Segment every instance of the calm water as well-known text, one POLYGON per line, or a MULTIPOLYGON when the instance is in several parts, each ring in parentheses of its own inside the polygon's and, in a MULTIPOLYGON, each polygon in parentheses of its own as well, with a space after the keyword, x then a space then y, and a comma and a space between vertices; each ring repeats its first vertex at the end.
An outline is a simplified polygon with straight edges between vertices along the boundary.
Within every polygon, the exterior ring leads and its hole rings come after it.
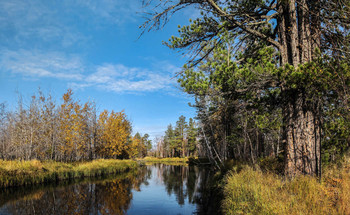
POLYGON ((0 194, 0 214, 10 214, 31 215, 40 214, 44 215, 55 214, 135 214, 139 215, 146 214, 150 214, 154 215, 161 214, 219 214, 218 208, 219 202, 215 191, 208 189, 212 173, 207 169, 190 166, 174 166, 158 164, 144 167, 136 171, 104 179, 95 179, 92 181, 68 182, 47 186, 41 186, 2 190, 0 194))

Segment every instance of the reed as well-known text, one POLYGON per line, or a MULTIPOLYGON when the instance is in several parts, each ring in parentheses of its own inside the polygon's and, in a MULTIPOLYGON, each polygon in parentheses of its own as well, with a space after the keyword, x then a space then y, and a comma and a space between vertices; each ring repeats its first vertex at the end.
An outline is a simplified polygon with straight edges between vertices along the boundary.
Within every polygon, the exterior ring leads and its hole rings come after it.
POLYGON ((26 161, 8 161, 0 160, 0 187, 6 187, 27 185, 52 182, 62 180, 67 180, 76 178, 93 177, 124 172, 128 171, 130 169, 137 168, 138 166, 137 162, 130 160, 99 159, 94 161, 86 162, 65 163, 52 161, 40 161, 36 160, 26 161))

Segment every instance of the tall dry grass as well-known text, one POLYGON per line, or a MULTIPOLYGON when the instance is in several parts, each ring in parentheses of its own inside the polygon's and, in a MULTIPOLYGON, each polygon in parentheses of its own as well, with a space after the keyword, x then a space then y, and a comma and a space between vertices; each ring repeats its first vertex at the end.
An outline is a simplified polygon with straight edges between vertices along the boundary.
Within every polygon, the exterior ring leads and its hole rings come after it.
POLYGON ((172 158, 163 158, 149 157, 145 157, 139 160, 147 163, 187 163, 189 162, 189 158, 185 157, 187 158, 180 158, 176 157, 172 158))
POLYGON ((82 177, 91 177, 124 172, 130 169, 137 168, 137 162, 129 160, 112 160, 114 159, 107 160, 101 159, 88 162, 66 163, 51 161, 46 161, 42 162, 37 160, 27 161, 6 161, 0 160, 0 187, 5 187, 26 185, 51 182, 53 181, 64 180, 82 177))
POLYGON ((350 214, 350 159, 346 157, 341 165, 337 165, 327 168, 321 181, 313 177, 304 176, 300 176, 292 180, 287 180, 275 174, 264 172, 256 168, 245 166, 241 169, 234 168, 226 177, 224 188, 223 210, 225 214, 319 214, 350 214))

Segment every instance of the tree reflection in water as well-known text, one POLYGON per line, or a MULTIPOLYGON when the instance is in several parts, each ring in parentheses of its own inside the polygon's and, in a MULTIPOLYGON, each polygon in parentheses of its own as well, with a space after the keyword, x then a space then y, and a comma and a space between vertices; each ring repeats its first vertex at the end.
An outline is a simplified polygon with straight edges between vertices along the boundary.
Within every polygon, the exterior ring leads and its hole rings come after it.
MULTIPOLYGON (((126 214, 131 205, 133 197, 133 192, 142 192, 143 188, 148 187, 151 180, 159 180, 163 185, 168 196, 175 195, 177 203, 180 207, 187 203, 196 205, 198 214, 218 214, 219 201, 210 187, 211 183, 211 172, 207 169, 201 169, 195 166, 175 166, 159 164, 143 167, 137 171, 119 175, 109 179, 85 182, 55 187, 43 187, 12 190, 6 190, 0 194, 0 213, 25 215, 34 214, 41 214, 45 215, 50 214, 126 214)), ((138 207, 138 205, 133 205, 133 207, 138 207)), ((154 207, 154 211, 159 210, 154 207)))
POLYGON ((220 208, 220 204, 221 198, 220 191, 213 188, 213 183, 214 185, 213 176, 214 172, 209 169, 211 168, 200 168, 196 166, 175 166, 160 164, 159 163, 157 167, 162 174, 158 176, 165 186, 167 191, 168 195, 174 194, 179 205, 183 205, 186 200, 192 204, 196 204, 197 208, 196 214, 221 214, 220 208))

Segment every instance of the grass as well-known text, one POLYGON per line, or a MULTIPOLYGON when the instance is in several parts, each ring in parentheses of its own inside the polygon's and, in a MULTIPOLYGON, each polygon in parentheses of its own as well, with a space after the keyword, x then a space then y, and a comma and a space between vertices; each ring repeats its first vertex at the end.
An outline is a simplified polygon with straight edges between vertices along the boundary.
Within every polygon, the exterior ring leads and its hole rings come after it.
POLYGON ((144 158, 140 160, 147 163, 164 163, 169 164, 174 163, 179 164, 177 163, 184 164, 189 162, 189 158, 185 157, 187 158, 177 158, 179 157, 171 158, 164 158, 148 157, 144 157, 144 158))
POLYGON ((177 165, 181 164, 181 165, 185 164, 201 166, 204 165, 211 165, 209 160, 208 158, 200 157, 196 157, 190 156, 192 157, 178 158, 180 157, 169 158, 165 158, 149 157, 145 157, 141 159, 138 160, 147 164, 157 163, 161 163, 169 165, 177 165))
POLYGON ((137 162, 129 160, 114 160, 112 159, 108 160, 101 159, 88 162, 65 163, 52 161, 44 161, 42 162, 37 160, 27 161, 0 161, 0 187, 8 187, 35 184, 46 183, 55 181, 72 179, 76 178, 93 177, 124 172, 137 167, 138 166, 137 162))
POLYGON ((273 173, 264 172, 256 168, 245 166, 241 168, 234 167, 227 175, 225 180, 224 191, 223 210, 225 214, 350 214, 350 156, 344 159, 341 165, 335 165, 326 169, 321 181, 319 181, 315 178, 306 176, 300 176, 292 180, 287 180, 273 173))
POLYGON ((41 184, 37 184, 30 186, 11 187, 1 188, 0 197, 0 208, 9 202, 15 202, 19 200, 27 200, 40 199, 43 194, 48 191, 53 191, 59 188, 64 188, 68 186, 77 184, 82 185, 82 184, 101 183, 106 183, 115 181, 117 179, 121 180, 126 178, 131 180, 138 175, 138 168, 115 175, 111 174, 106 176, 101 177, 97 176, 98 177, 92 177, 76 178, 69 180, 62 180, 55 183, 41 184))

